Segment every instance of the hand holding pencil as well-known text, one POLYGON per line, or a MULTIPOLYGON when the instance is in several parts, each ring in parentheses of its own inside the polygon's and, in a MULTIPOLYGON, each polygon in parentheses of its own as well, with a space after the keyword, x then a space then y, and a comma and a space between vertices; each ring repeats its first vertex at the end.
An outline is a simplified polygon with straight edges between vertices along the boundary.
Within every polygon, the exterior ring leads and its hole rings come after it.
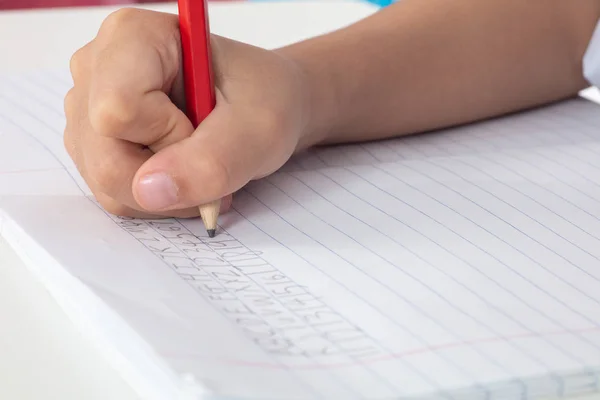
POLYGON ((216 227, 216 216, 230 207, 232 194, 252 180, 266 176, 280 168, 306 140, 304 134, 308 128, 307 86, 297 65, 273 51, 265 50, 217 36, 212 36, 211 47, 215 94, 214 108, 193 122, 186 104, 181 40, 177 15, 132 9, 123 9, 113 14, 103 23, 97 37, 74 55, 71 64, 74 86, 65 99, 67 122, 64 136, 66 149, 88 185, 102 206, 113 214, 145 218, 168 217, 195 217, 201 214, 210 234, 216 227))
MULTIPOLYGON (((202 217, 211 236, 216 225, 216 216, 230 207, 232 195, 250 181, 276 172, 295 152, 317 144, 344 143, 383 139, 433 130, 493 117, 574 96, 588 85, 580 65, 600 16, 600 3, 596 0, 576 2, 531 2, 517 1, 435 0, 433 4, 412 0, 400 1, 375 14, 342 29, 274 50, 263 49, 209 34, 205 23, 189 25, 185 15, 180 29, 178 15, 124 8, 107 17, 94 40, 75 53, 70 63, 74 85, 65 98, 66 127, 64 135, 65 147, 99 203, 112 214, 139 217, 202 217), (186 41, 195 28, 200 41, 186 41), (207 46, 195 52, 193 42, 207 46)), ((206 14, 196 13, 201 23, 206 14)), ((203 2, 188 0, 196 6, 203 2)))

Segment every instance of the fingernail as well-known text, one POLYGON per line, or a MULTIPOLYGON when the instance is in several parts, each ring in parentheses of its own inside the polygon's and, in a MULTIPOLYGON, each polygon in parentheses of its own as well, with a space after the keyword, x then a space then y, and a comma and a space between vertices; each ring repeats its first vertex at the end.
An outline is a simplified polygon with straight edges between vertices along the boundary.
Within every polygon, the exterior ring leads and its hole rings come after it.
POLYGON ((140 179, 138 189, 138 197, 140 202, 143 207, 149 210, 161 210, 176 204, 178 200, 178 189, 172 178, 167 173, 154 173, 145 176, 140 179))

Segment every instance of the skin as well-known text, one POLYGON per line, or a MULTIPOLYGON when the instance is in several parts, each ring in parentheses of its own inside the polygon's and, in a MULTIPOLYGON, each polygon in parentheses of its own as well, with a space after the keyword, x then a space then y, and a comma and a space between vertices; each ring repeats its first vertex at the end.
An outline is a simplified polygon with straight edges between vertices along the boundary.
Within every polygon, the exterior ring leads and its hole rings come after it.
POLYGON ((582 58, 600 14, 600 3, 596 0, 427 0, 404 0, 346 28, 275 50, 265 50, 217 36, 211 37, 218 105, 195 131, 184 112, 180 46, 177 16, 152 11, 124 9, 110 15, 102 25, 95 39, 77 52, 70 61, 74 85, 65 98, 66 125, 64 137, 66 149, 101 205, 113 214, 139 217, 198 216, 197 206, 221 198, 223 213, 231 206, 231 195, 250 181, 274 173, 295 153, 317 145, 373 140, 423 132, 498 116, 571 97, 589 85, 582 75, 582 58))

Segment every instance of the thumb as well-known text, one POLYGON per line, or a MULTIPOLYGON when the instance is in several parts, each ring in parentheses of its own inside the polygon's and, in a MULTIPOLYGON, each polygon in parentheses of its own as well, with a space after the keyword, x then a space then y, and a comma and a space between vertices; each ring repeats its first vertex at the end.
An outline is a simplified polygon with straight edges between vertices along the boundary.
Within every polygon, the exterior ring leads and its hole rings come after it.
POLYGON ((275 120, 264 113, 256 113, 256 109, 235 109, 229 104, 220 103, 192 135, 159 150, 140 167, 135 176, 133 188, 134 196, 139 205, 149 211, 165 211, 202 205, 227 196, 238 190, 251 180, 274 171, 285 162, 293 150, 285 151, 277 150, 282 148, 274 139, 285 134, 270 134, 277 131, 275 120))

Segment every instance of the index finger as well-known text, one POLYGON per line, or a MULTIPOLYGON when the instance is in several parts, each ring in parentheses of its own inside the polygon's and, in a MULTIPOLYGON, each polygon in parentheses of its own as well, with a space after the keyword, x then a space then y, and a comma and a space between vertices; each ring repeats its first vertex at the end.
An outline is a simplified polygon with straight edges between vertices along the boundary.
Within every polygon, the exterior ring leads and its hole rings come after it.
POLYGON ((148 146, 162 140, 167 136, 176 136, 169 141, 174 142, 190 135, 194 129, 185 115, 175 103, 181 103, 182 94, 178 24, 176 16, 152 11, 129 9, 123 9, 108 16, 101 29, 96 40, 96 54, 90 67, 89 97, 90 122, 94 131, 101 135, 117 138, 148 146))

